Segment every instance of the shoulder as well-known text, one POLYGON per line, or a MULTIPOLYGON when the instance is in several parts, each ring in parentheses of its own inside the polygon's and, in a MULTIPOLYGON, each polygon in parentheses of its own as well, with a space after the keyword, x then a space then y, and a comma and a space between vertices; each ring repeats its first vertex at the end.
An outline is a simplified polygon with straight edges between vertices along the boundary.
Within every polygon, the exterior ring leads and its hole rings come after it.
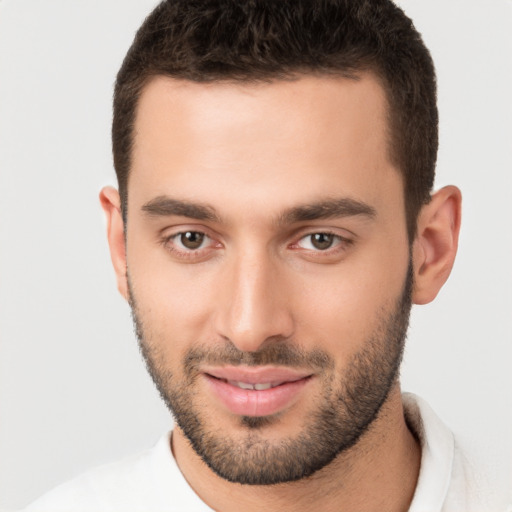
POLYGON ((89 471, 80 476, 53 489, 27 507, 24 512, 106 512, 110 511, 127 512, 149 510, 153 512, 183 510, 184 503, 196 497, 187 495, 186 484, 175 462, 170 449, 168 433, 153 448, 114 463, 104 465, 89 471))
POLYGON ((512 459, 511 454, 506 454, 500 451, 498 447, 490 445, 486 446, 480 441, 469 439, 462 436, 456 436, 451 479, 446 498, 445 510, 450 511, 458 503, 462 503, 466 511, 512 512, 512 459))
POLYGON ((422 453, 420 472, 415 495, 410 511, 471 512, 512 512, 512 459, 489 446, 484 449, 479 443, 455 435, 448 429, 424 400, 407 392, 403 397, 405 413, 408 425, 420 442, 422 453))
POLYGON ((77 477, 54 488, 26 508, 26 512, 67 511, 80 512, 102 510, 111 510, 111 504, 122 502, 138 501, 138 496, 146 486, 146 477, 144 469, 152 458, 152 450, 147 450, 131 457, 92 469, 77 477))

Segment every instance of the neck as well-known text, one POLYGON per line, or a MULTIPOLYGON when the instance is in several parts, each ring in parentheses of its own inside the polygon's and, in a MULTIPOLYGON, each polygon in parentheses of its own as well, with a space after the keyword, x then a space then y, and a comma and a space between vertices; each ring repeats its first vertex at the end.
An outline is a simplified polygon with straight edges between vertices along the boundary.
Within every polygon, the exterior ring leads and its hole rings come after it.
POLYGON ((328 512, 336 510, 357 510, 361 512, 385 511, 394 512, 407 511, 412 500, 419 472, 421 455, 419 445, 407 427, 404 417, 399 387, 397 384, 369 429, 351 449, 341 454, 331 463, 310 477, 294 482, 268 486, 248 486, 229 482, 219 477, 199 458, 178 428, 173 432, 172 445, 174 455, 181 471, 189 484, 203 501, 214 510, 226 512, 243 510, 247 512, 260 511, 301 512, 316 509, 328 512))

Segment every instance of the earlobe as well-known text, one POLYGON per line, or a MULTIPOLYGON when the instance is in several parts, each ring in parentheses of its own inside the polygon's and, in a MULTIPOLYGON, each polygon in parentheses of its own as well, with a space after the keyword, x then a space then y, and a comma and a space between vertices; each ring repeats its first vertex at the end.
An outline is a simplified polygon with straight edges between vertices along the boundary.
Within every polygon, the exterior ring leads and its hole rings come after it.
POLYGON ((425 304, 431 302, 436 296, 450 275, 457 251, 461 214, 461 192, 456 186, 447 186, 435 193, 429 203, 422 208, 418 217, 417 234, 413 246, 414 279, 413 300, 414 304, 425 304))
POLYGON ((118 289, 125 299, 128 300, 127 269, 126 260, 124 224, 121 209, 120 199, 118 191, 112 187, 104 187, 101 191, 99 196, 101 205, 105 213, 107 225, 107 237, 112 261, 116 275, 118 289))

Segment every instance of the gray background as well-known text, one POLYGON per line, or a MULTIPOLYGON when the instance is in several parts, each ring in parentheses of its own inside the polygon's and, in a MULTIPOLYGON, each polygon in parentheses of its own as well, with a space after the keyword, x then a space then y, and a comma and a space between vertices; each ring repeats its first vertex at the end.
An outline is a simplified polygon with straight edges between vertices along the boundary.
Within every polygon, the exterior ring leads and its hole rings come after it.
MULTIPOLYGON (((104 234, 104 224, 97 197, 101 185, 114 184, 109 141, 112 86, 117 69, 138 25, 154 4, 154 0, 0 0, 0 508, 18 508, 47 489, 89 467, 152 445, 172 423, 142 366, 132 331, 128 308, 117 294, 104 234)), ((512 273, 510 268, 512 252, 511 206, 512 192, 512 0, 401 0, 401 4, 423 34, 438 66, 441 139, 437 186, 453 183, 461 187, 464 197, 464 214, 459 257, 450 280, 434 304, 414 309, 403 375, 403 387, 424 396, 452 429, 512 458, 512 273)))

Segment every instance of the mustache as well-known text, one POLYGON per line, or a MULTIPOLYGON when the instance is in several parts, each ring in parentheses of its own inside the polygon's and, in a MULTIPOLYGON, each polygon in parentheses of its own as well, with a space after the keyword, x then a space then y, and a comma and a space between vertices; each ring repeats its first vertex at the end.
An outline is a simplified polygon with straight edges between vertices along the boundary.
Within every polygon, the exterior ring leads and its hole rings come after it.
POLYGON ((306 351, 287 342, 272 340, 272 342, 253 352, 240 351, 230 340, 223 346, 200 347, 196 346, 187 351, 184 358, 184 367, 187 373, 195 373, 202 365, 223 366, 227 365, 238 366, 261 366, 270 365, 320 370, 327 370, 334 367, 334 361, 328 353, 317 349, 306 351))

